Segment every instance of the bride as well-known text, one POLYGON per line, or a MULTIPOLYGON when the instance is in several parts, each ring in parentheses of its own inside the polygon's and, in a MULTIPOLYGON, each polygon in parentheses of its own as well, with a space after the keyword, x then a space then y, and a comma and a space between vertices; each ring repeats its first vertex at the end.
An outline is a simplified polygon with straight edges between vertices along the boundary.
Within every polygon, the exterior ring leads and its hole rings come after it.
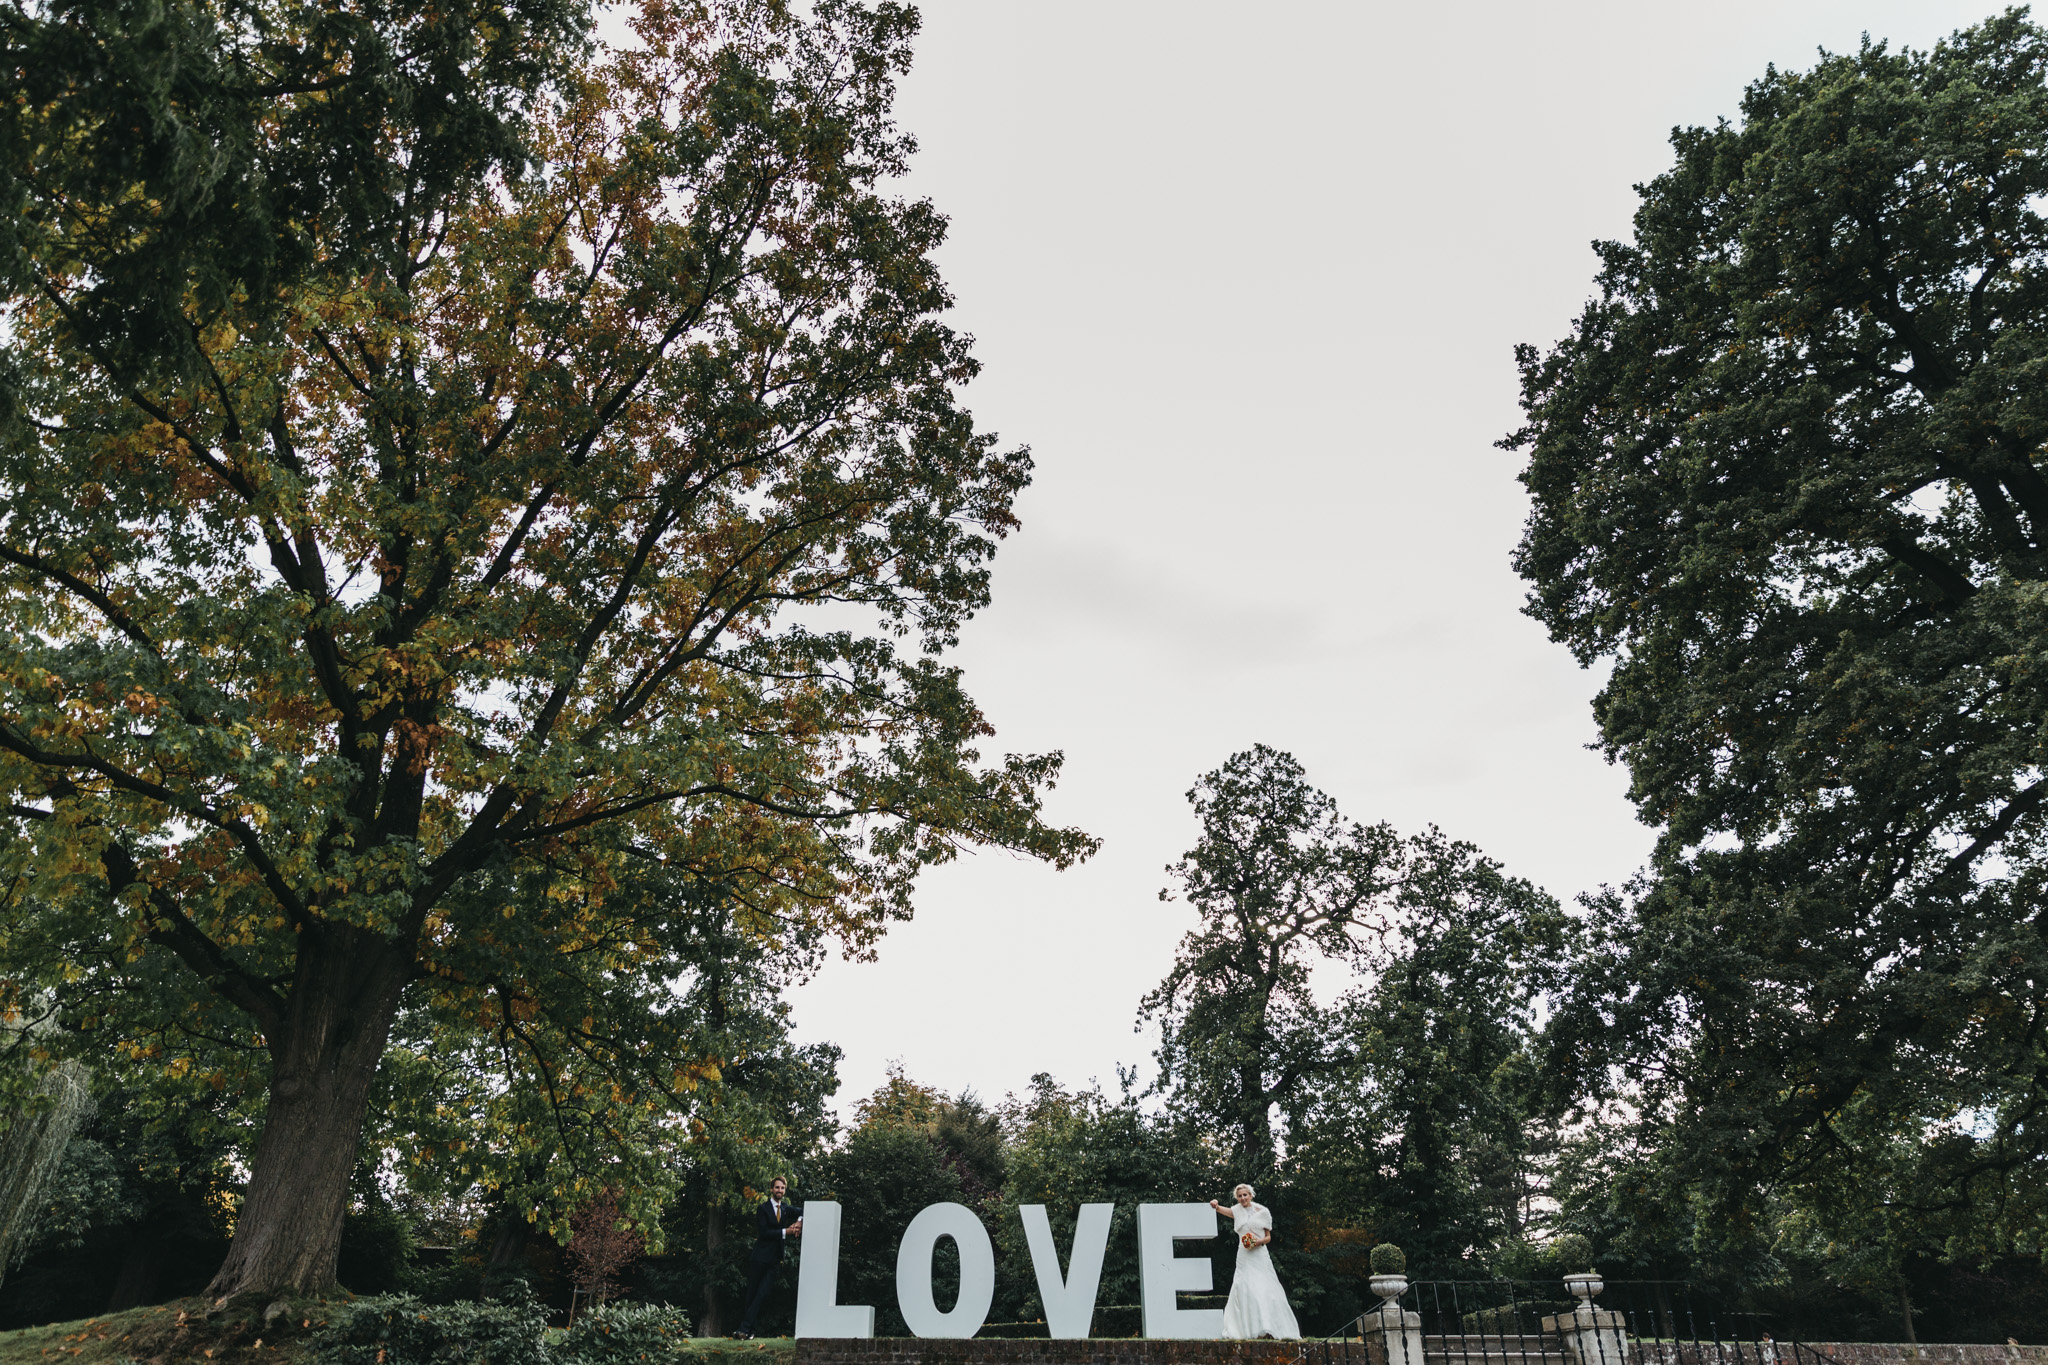
POLYGON ((1247 1339, 1267 1336, 1279 1339, 1300 1339, 1298 1324, 1272 1266, 1267 1244, 1271 1242, 1272 1216, 1265 1207, 1254 1202, 1254 1190, 1249 1184, 1238 1184, 1234 1191, 1235 1206, 1228 1208, 1211 1199, 1210 1206, 1219 1214, 1229 1214, 1239 1241, 1235 1275, 1223 1314, 1222 1337, 1247 1339))

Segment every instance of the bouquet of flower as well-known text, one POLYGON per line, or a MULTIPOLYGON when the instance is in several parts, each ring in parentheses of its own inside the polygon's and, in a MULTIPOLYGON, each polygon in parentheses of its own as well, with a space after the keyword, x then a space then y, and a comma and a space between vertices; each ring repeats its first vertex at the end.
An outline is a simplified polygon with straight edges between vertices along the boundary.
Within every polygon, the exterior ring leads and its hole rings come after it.
POLYGON ((1240 1240, 1242 1246, 1246 1249, 1253 1249, 1257 1244, 1257 1235, 1253 1232, 1247 1231, 1241 1235, 1240 1240))

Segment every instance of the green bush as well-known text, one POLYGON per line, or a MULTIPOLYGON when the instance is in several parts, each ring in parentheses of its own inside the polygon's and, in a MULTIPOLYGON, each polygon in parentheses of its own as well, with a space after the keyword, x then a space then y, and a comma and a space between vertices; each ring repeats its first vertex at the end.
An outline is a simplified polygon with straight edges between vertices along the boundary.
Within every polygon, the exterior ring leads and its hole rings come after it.
POLYGON ((343 1224, 337 1274, 341 1284, 360 1296, 384 1295, 413 1287, 405 1281, 415 1250, 415 1241, 408 1219, 386 1200, 372 1197, 346 1213, 343 1224))
POLYGON ((680 1308, 633 1303, 602 1305, 580 1316, 553 1354, 558 1365, 635 1365, 639 1362, 660 1362, 680 1359, 691 1338, 691 1318, 680 1308))
POLYGON ((1591 1272, 1595 1269, 1593 1248, 1590 1240, 1581 1234, 1567 1233, 1555 1239, 1551 1245, 1551 1253, 1558 1265, 1564 1267, 1566 1274, 1591 1272))
POLYGON ((1544 1316, 1568 1313, 1572 1306, 1568 1300, 1524 1302, 1465 1313, 1460 1319, 1467 1335, 1495 1335, 1508 1336, 1534 1333, 1539 1330, 1541 1320, 1544 1316))
POLYGON ((1369 1267, 1374 1276, 1400 1275, 1406 1274, 1407 1260, 1402 1248, 1390 1242, 1383 1242, 1374 1246, 1369 1253, 1369 1267))
POLYGON ((308 1358, 314 1365, 550 1365, 544 1343, 546 1309, 529 1296, 510 1301, 463 1302, 429 1306, 413 1295, 396 1294, 357 1299, 337 1306, 309 1341, 308 1358))
POLYGON ((1097 1305, 1090 1335, 1107 1338, 1136 1338, 1142 1334, 1142 1308, 1138 1305, 1097 1305))
POLYGON ((977 1334, 977 1338, 998 1340, 1019 1339, 1030 1339, 1043 1340, 1049 1338, 1049 1329, 1043 1321, 1028 1322, 985 1322, 977 1334))

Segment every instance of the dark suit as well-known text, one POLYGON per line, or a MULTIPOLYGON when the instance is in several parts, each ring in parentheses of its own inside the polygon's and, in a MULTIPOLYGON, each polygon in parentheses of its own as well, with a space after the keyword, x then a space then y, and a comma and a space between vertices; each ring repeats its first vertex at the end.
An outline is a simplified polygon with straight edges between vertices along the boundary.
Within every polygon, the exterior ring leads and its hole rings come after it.
POLYGON ((776 1274, 787 1238, 784 1233, 800 1216, 790 1201, 785 1197, 778 1212, 772 1200, 764 1200, 757 1209, 755 1220, 755 1241, 749 1257, 750 1270, 746 1310, 737 1331, 752 1334, 758 1316, 774 1286, 776 1274))

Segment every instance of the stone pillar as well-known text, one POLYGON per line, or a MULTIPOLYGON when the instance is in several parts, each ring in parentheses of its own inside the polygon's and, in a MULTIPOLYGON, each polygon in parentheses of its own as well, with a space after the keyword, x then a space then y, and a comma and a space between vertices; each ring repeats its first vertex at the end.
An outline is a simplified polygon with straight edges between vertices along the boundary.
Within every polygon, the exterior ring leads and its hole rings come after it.
POLYGON ((1568 1358, 1576 1365, 1629 1365, 1628 1342, 1624 1318, 1621 1313, 1596 1307, 1586 1297, 1572 1313, 1542 1318, 1542 1327, 1545 1333, 1562 1335, 1568 1358))
POLYGON ((1397 1300, 1388 1299, 1377 1309, 1364 1315, 1359 1321, 1372 1365, 1425 1365, 1421 1314, 1401 1308, 1397 1300))

